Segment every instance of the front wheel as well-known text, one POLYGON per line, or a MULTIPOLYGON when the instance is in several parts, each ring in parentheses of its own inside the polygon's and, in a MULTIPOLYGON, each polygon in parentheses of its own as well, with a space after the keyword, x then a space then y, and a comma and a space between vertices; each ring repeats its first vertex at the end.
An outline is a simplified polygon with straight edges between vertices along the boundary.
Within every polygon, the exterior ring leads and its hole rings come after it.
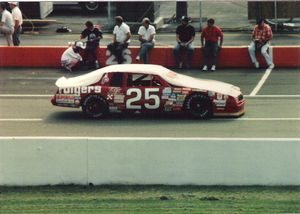
POLYGON ((84 101, 82 105, 82 109, 85 114, 86 114, 91 118, 101 118, 105 117, 108 113, 108 105, 106 101, 103 97, 96 95, 89 95, 84 101))
POLYGON ((207 119, 211 118, 213 114, 212 111, 212 105, 210 99, 206 96, 202 94, 192 94, 192 95, 188 97, 185 103, 185 109, 188 114, 193 118, 200 119, 207 119))

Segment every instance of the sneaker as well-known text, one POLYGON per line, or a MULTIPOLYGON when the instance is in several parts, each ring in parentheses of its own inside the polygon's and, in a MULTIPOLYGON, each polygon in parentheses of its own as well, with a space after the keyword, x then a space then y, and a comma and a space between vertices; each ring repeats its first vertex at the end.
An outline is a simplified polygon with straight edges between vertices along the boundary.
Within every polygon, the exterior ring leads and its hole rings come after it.
POLYGON ((259 63, 258 62, 254 62, 254 67, 258 69, 259 67, 259 63))
POLYGON ((268 69, 273 69, 275 66, 273 63, 269 65, 268 69))
POLYGON ((202 71, 207 71, 208 69, 207 65, 204 65, 203 69, 202 67, 202 71))
POLYGON ((211 71, 215 71, 216 70, 216 66, 214 65, 212 65, 211 70, 211 71))
POLYGON ((69 71, 69 72, 73 72, 72 71, 71 67, 66 66, 65 69, 69 71))
POLYGON ((140 56, 137 56, 136 59, 137 62, 141 61, 140 60, 140 56))

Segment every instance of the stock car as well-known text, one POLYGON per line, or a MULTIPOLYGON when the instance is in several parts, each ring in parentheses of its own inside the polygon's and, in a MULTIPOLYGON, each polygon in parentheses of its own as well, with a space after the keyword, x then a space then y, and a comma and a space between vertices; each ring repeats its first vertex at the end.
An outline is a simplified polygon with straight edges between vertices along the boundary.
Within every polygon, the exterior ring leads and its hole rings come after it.
POLYGON ((70 78, 61 77, 55 83, 58 88, 56 93, 51 100, 52 104, 57 106, 78 108, 81 107, 84 113, 93 118, 101 118, 112 112, 140 113, 155 112, 183 112, 192 117, 198 119, 207 119, 216 116, 226 116, 237 117, 244 114, 245 100, 239 87, 219 81, 200 79, 177 73, 159 65, 125 64, 113 65, 102 68, 84 75, 70 78))

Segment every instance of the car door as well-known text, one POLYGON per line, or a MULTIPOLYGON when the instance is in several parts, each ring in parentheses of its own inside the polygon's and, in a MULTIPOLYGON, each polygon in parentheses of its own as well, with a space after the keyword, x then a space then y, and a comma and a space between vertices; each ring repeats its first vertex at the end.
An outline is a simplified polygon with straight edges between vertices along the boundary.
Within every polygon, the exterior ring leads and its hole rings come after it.
POLYGON ((165 86, 162 82, 157 76, 148 74, 138 73, 128 73, 127 76, 126 100, 126 109, 134 111, 146 112, 161 111, 163 107, 164 103, 161 99, 162 93, 165 86))

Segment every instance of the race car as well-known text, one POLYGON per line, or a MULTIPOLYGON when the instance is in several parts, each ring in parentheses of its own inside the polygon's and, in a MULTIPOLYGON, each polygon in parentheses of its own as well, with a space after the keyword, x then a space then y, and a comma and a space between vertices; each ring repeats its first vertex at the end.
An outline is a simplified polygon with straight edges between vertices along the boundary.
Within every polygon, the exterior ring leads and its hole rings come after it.
POLYGON ((189 76, 177 73, 159 65, 126 64, 108 66, 78 77, 69 78, 61 77, 56 81, 57 91, 51 101, 53 105, 65 107, 73 107, 77 108, 82 107, 83 112, 93 118, 101 118, 112 112, 141 113, 158 112, 162 113, 167 112, 182 112, 196 119, 207 119, 216 116, 226 116, 237 117, 243 115, 245 111, 245 100, 239 87, 226 83, 218 81, 194 78, 189 76))

